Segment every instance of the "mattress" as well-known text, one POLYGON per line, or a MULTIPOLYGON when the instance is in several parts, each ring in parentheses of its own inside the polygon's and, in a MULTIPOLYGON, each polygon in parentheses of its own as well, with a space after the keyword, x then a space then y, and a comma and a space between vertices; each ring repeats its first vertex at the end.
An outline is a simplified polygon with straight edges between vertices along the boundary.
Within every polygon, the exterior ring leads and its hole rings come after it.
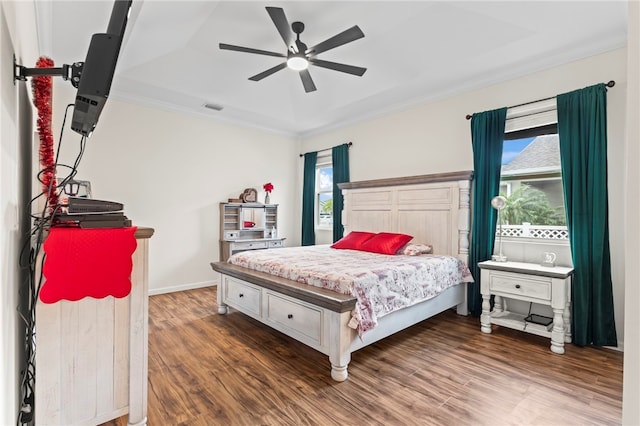
POLYGON ((386 255, 353 250, 336 250, 327 245, 315 246, 295 247, 247 251, 234 254, 228 259, 229 263, 250 269, 353 296, 357 300, 350 324, 361 335, 377 325, 379 319, 392 312, 435 297, 449 287, 473 280, 467 265, 456 257, 430 254, 416 256, 400 255, 386 255))

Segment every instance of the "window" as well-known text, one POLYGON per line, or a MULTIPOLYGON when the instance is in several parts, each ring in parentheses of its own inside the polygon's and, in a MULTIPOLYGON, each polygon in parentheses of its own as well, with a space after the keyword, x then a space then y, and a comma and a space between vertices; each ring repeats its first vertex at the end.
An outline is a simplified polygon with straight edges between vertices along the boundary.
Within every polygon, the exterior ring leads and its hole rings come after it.
POLYGON ((319 158, 316 167, 316 201, 315 205, 316 217, 316 225, 318 228, 331 229, 333 225, 333 172, 331 156, 319 158))
POLYGON ((516 237, 558 239, 568 239, 564 202, 559 149, 559 141, 556 124, 507 133, 504 141, 501 173, 500 194, 508 200, 506 206, 500 213, 500 220, 502 224, 502 236, 507 237, 516 237))

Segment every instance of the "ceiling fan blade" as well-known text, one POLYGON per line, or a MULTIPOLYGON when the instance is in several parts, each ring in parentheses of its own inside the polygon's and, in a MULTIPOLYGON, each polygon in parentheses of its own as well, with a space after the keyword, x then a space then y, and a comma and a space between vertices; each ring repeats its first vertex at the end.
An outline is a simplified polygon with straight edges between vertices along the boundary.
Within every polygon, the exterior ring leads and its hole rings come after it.
POLYGON ((364 34, 357 25, 346 30, 341 33, 334 36, 308 49, 306 53, 311 55, 315 55, 337 47, 353 41, 364 37, 364 34))
POLYGON ((367 69, 365 68, 354 66, 338 63, 316 59, 317 58, 310 58, 309 60, 311 64, 325 68, 338 71, 355 75, 361 76, 365 73, 367 69))
POLYGON ((256 49, 220 43, 219 48, 223 50, 229 50, 241 52, 258 54, 270 56, 281 57, 287 57, 284 54, 256 49))
POLYGON ((316 87, 310 74, 308 70, 304 69, 306 70, 301 70, 299 73, 306 93, 308 93, 316 90, 316 87))
POLYGON ((285 14, 283 8, 271 7, 266 7, 266 9, 276 27, 287 47, 289 49, 295 46, 295 37, 288 22, 285 14))
POLYGON ((287 66, 286 62, 284 62, 280 64, 267 70, 260 73, 249 78, 249 80, 255 81, 259 81, 264 78, 278 71, 283 69, 287 66))

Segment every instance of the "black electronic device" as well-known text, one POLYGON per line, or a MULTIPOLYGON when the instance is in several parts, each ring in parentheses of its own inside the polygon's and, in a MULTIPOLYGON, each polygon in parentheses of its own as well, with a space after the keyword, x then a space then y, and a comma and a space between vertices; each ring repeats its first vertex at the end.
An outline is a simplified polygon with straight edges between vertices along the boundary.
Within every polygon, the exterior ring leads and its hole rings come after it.
POLYGON ((125 218, 125 219, 117 221, 112 220, 98 221, 80 221, 78 226, 82 229, 112 228, 123 228, 131 226, 131 220, 125 218))
POLYGON ((68 197, 67 203, 66 207, 63 207, 63 212, 69 215, 82 214, 96 214, 122 211, 124 206, 120 203, 112 201, 95 199, 80 197, 68 197))
POLYGON ((133 0, 115 0, 106 33, 93 34, 80 76, 71 125, 72 130, 89 137, 96 126, 99 117, 108 97, 131 6, 133 0))
POLYGON ((536 314, 529 314, 524 320, 531 323, 540 325, 547 326, 551 325, 553 322, 553 318, 540 315, 536 314))
POLYGON ((59 214, 55 215, 52 222, 53 226, 60 227, 93 228, 115 228, 130 227, 132 223, 122 212, 109 212, 105 213, 73 214, 59 214))
POLYGON ((71 65, 65 64, 60 67, 44 68, 30 68, 17 64, 14 55, 14 80, 26 81, 26 77, 41 76, 61 76, 64 80, 69 80, 77 90, 71 125, 71 129, 84 136, 89 137, 97 125, 98 120, 109 94, 132 3, 132 0, 115 0, 113 6, 106 33, 97 33, 92 36, 84 62, 76 62, 71 65))

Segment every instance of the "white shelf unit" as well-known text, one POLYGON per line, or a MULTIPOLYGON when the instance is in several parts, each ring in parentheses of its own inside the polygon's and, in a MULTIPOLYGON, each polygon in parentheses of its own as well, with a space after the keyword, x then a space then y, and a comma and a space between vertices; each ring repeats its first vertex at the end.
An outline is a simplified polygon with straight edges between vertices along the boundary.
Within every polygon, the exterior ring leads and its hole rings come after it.
POLYGON ((225 261, 233 254, 241 251, 274 248, 281 248, 285 246, 284 238, 277 236, 278 218, 278 204, 240 203, 221 202, 220 207, 220 261, 225 261), (275 229, 276 235, 272 234, 275 229))

